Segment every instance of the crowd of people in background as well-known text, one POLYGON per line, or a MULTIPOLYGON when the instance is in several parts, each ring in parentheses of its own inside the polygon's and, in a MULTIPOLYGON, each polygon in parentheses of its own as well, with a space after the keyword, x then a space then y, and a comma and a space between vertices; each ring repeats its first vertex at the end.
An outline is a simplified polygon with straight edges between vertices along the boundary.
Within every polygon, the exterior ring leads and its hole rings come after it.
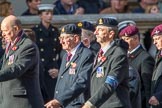
POLYGON ((157 0, 138 0, 138 5, 133 9, 129 4, 129 0, 57 0, 52 4, 42 4, 40 0, 26 0, 27 9, 20 16, 39 16, 40 20, 39 24, 27 29, 22 27, 21 21, 14 15, 14 10, 11 2, 4 0, 0 2, 0 16, 4 17, 1 23, 1 28, 0 69, 0 108, 53 108, 162 108, 162 26, 161 24, 151 29, 142 34, 137 26, 136 22, 132 20, 125 20, 120 22, 114 17, 100 18, 96 20, 95 24, 86 20, 75 23, 64 25, 60 28, 53 26, 52 21, 53 15, 71 15, 94 14, 141 13, 157 14, 161 12, 161 2, 157 0))
MULTIPOLYGON (((160 0, 134 0, 134 4, 130 4, 133 0, 129 1, 131 0, 55 0, 53 3, 55 6, 53 13, 55 15, 68 15, 66 14, 73 15, 92 14, 109 14, 114 13, 112 14, 123 13, 160 13, 162 9, 161 2, 160 0)), ((25 9, 24 12, 20 15, 23 16, 28 15, 26 16, 34 15, 38 15, 38 9, 37 5, 41 4, 41 0, 26 0, 26 6, 28 7, 26 11, 25 9)), ((12 3, 6 0, 1 0, 0 3, 0 7, 2 11, 0 12, 0 16, 7 16, 5 15, 13 14, 14 11, 13 10, 12 3)))

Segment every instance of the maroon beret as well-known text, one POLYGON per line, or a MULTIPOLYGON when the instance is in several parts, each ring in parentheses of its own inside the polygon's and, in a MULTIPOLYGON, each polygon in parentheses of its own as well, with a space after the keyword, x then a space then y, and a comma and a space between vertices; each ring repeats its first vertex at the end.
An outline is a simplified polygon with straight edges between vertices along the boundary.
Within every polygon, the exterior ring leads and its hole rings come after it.
POLYGON ((138 33, 139 33, 139 31, 137 27, 133 25, 128 25, 128 26, 121 30, 120 34, 119 32, 119 37, 125 36, 129 37, 133 36, 138 33))
POLYGON ((152 38, 154 35, 162 35, 162 24, 161 24, 157 26, 153 29, 153 30, 151 34, 152 38))

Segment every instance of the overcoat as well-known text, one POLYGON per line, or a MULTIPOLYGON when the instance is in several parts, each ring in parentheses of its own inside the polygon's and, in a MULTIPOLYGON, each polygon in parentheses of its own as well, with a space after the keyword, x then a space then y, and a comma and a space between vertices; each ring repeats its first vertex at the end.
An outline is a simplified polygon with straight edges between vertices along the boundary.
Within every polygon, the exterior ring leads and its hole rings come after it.
POLYGON ((9 51, 8 55, 5 54, 3 58, 3 62, 2 67, 0 71, 0 108, 43 108, 43 101, 42 96, 40 91, 39 76, 39 52, 37 46, 24 34, 23 33, 20 39, 9 51))

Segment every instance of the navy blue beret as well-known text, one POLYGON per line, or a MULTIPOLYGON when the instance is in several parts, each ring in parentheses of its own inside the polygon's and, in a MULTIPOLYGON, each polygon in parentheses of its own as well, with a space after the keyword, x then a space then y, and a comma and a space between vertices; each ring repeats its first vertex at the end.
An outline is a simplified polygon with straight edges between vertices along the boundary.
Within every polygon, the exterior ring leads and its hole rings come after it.
POLYGON ((110 27, 116 27, 118 24, 118 20, 117 22, 116 18, 109 17, 107 18, 99 18, 96 23, 96 25, 102 25, 110 27))
POLYGON ((68 25, 64 25, 61 29, 61 34, 81 34, 81 28, 80 28, 75 24, 66 24, 68 25))
POLYGON ((92 31, 93 33, 95 30, 95 28, 93 24, 87 21, 81 21, 83 22, 79 22, 78 21, 77 26, 83 29, 92 31))

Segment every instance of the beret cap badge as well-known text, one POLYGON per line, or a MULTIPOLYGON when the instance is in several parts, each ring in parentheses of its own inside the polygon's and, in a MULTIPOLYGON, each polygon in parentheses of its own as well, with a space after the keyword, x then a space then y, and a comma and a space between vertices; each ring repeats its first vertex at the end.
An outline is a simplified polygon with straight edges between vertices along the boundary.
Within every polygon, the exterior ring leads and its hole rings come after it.
POLYGON ((61 32, 65 32, 64 26, 61 31, 61 32))
POLYGON ((99 24, 103 24, 103 20, 101 19, 99 19, 99 24))
POLYGON ((157 34, 161 31, 156 30, 155 33, 156 34, 157 34))
POLYGON ((78 24, 78 27, 82 27, 83 25, 80 21, 78 24))
POLYGON ((125 32, 125 36, 128 36, 127 32, 126 34, 125 32))

